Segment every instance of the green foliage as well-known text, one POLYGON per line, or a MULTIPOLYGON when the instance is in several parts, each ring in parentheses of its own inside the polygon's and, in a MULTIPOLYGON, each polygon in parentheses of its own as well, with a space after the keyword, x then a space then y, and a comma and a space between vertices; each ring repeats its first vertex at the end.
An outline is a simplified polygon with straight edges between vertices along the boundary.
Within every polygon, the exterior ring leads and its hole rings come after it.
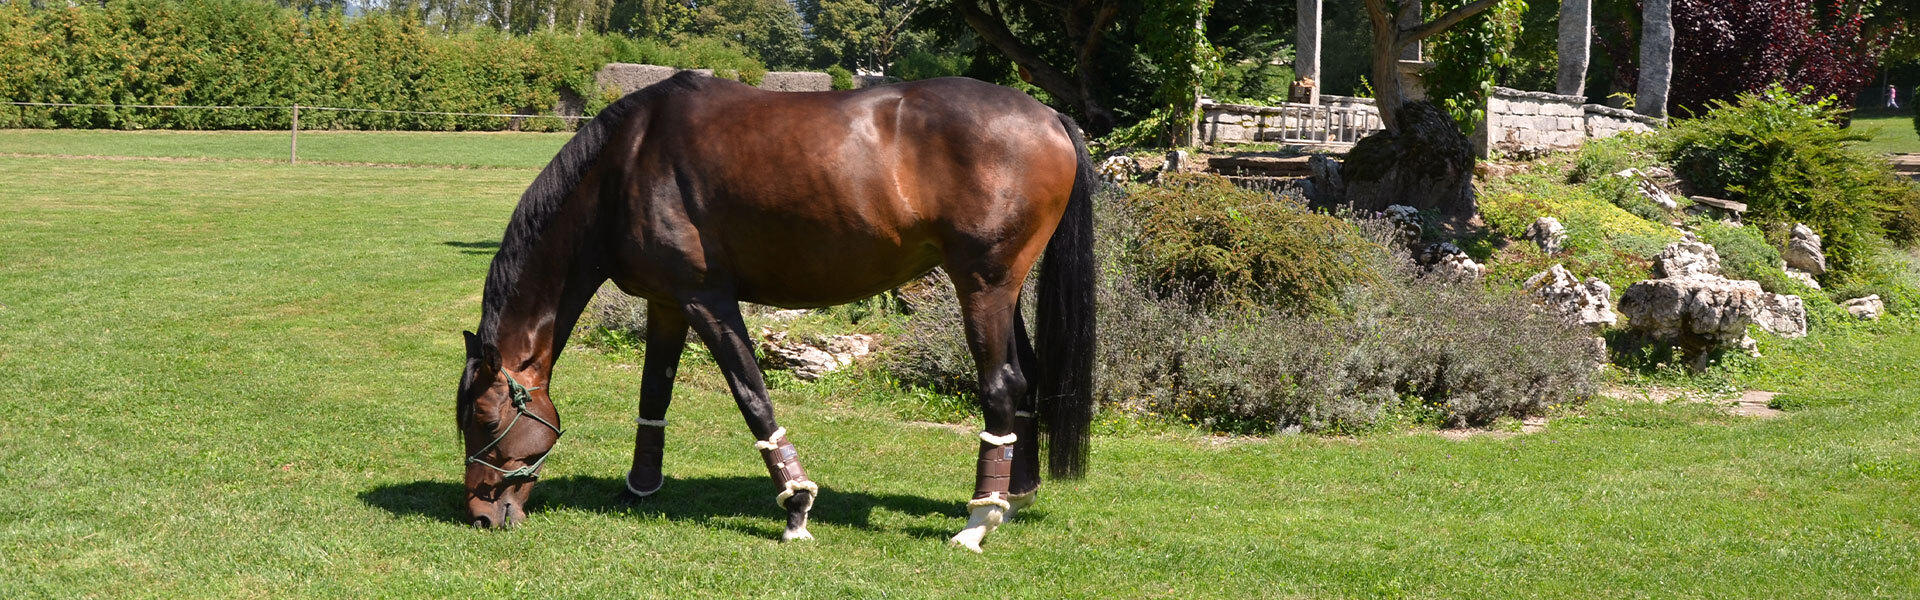
POLYGON ((1605 138, 1589 140, 1577 151, 1569 176, 1569 181, 1573 183, 1587 183, 1601 180, 1612 174, 1631 168, 1640 168, 1655 164, 1660 159, 1657 155, 1657 141, 1653 135, 1629 132, 1605 138))
MULTIPOLYGON (((1457 24, 1427 41, 1429 52, 1427 58, 1435 64, 1425 75, 1428 98, 1448 113, 1464 133, 1471 135, 1479 121, 1484 120, 1487 98, 1491 95, 1495 74, 1513 63, 1512 50, 1521 35, 1528 6, 1526 0, 1504 0, 1492 7, 1457 24)), ((1438 15, 1467 4, 1472 0, 1436 0, 1427 5, 1427 15, 1438 15)))
POLYGON ((964 54, 937 54, 920 49, 915 49, 906 53, 888 67, 887 74, 908 81, 963 75, 971 69, 972 57, 964 54))
POLYGON ((1139 212, 1140 231, 1138 252, 1144 269, 1162 293, 1182 295, 1202 304, 1239 306, 1274 305, 1290 308, 1325 307, 1347 286, 1371 281, 1379 275, 1374 268, 1384 251, 1344 220, 1309 211, 1300 202, 1242 189, 1217 176, 1166 174, 1160 184, 1141 187, 1128 200, 1139 212))
POLYGON ((1721 259, 1722 274, 1730 279, 1758 281, 1767 292, 1797 294, 1802 291, 1801 286, 1786 277, 1780 252, 1760 231, 1751 226, 1737 226, 1718 221, 1705 221, 1698 224, 1697 234, 1703 242, 1713 246, 1721 259))
MULTIPOLYGON (((90 103, 272 106, 301 105, 424 111, 551 114, 564 87, 588 98, 599 95, 591 76, 621 45, 609 38, 545 33, 516 37, 489 32, 442 37, 413 20, 376 14, 350 19, 333 12, 302 19, 270 5, 242 0, 128 0, 95 7, 36 10, 19 3, 0 5, 0 60, 10 67, 0 74, 0 95, 15 100, 90 103)), ((288 113, 276 110, 170 110, 0 107, 0 127, 243 129, 288 127, 288 113)), ((507 128, 564 129, 569 123, 556 119, 526 119, 515 124, 504 118, 312 111, 301 114, 303 128, 462 130, 507 128)))
POLYGON ((1501 286, 1514 286, 1559 261, 1582 277, 1599 277, 1617 289, 1650 276, 1650 259, 1667 244, 1679 240, 1679 234, 1671 228, 1639 216, 1615 204, 1608 181, 1620 178, 1603 178, 1590 185, 1570 185, 1561 182, 1558 173, 1534 172, 1517 174, 1487 185, 1479 200, 1481 215, 1496 235, 1509 239, 1523 239, 1525 231, 1538 217, 1555 217, 1565 226, 1569 235, 1561 255, 1547 257, 1532 243, 1513 243, 1500 250, 1489 265, 1488 281, 1501 286))
POLYGON ((1852 147, 1867 137, 1834 125, 1837 115, 1828 99, 1807 105, 1777 85, 1764 92, 1741 94, 1736 102, 1713 101, 1713 109, 1699 118, 1677 121, 1671 129, 1666 154, 1677 170, 1704 194, 1729 197, 1749 204, 1748 220, 1764 228, 1807 223, 1822 235, 1830 269, 1843 273, 1857 266, 1872 242, 1901 211, 1902 206, 1913 202, 1914 187, 1894 179, 1884 160, 1852 147))
POLYGON ((855 85, 855 81, 851 72, 844 68, 838 65, 832 65, 825 70, 832 78, 832 88, 836 90, 845 90, 854 89, 855 85))
POLYGON ((1218 78, 1220 70, 1219 53, 1208 42, 1203 18, 1211 8, 1213 0, 1165 0, 1148 4, 1138 29, 1141 50, 1157 71, 1154 78, 1158 85, 1154 98, 1158 110, 1168 111, 1167 129, 1176 132, 1190 127, 1198 118, 1194 95, 1218 78))
POLYGON ((1882 244, 1876 244, 1854 270, 1832 281, 1828 288, 1828 296, 1836 302, 1877 294, 1883 300, 1889 313, 1908 314, 1920 308, 1920 257, 1919 250, 1893 248, 1882 244))

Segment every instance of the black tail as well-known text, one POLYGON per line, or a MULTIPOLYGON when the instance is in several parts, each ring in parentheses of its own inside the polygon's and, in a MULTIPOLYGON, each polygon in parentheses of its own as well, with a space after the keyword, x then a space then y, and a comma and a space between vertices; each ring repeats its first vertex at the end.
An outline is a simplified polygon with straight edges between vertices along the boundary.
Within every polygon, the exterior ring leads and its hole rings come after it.
POLYGON ((1050 474, 1058 478, 1078 478, 1086 472, 1090 429, 1093 413, 1092 378, 1095 353, 1096 267, 1093 246, 1094 225, 1091 194, 1098 180, 1082 134, 1073 120, 1063 114, 1058 118, 1074 145, 1078 167, 1068 206, 1047 247, 1039 276, 1036 347, 1039 363, 1039 420, 1047 429, 1050 474))

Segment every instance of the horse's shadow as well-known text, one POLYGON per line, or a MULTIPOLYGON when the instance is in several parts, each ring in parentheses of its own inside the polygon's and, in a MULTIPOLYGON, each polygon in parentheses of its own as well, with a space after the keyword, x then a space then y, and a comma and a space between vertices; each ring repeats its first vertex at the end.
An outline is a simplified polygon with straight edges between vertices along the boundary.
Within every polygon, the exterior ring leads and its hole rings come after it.
POLYGON ((498 241, 480 241, 474 242, 452 241, 443 241, 442 245, 461 249, 462 254, 479 255, 493 255, 500 245, 498 241))
MULTIPOLYGON (((771 503, 774 490, 765 477, 726 476, 685 479, 668 478, 660 493, 640 499, 627 492, 620 477, 573 476, 540 480, 528 504, 530 518, 547 511, 570 510, 649 517, 730 529, 751 535, 778 539, 784 528, 785 513, 771 503)), ((810 521, 880 531, 896 531, 914 537, 936 539, 951 535, 953 531, 936 527, 875 525, 872 518, 876 508, 909 515, 953 517, 955 531, 966 515, 960 501, 939 501, 915 495, 877 494, 824 487, 810 515, 810 521)), ((384 485, 359 493, 361 501, 400 516, 419 515, 449 523, 465 525, 468 517, 462 505, 465 489, 459 482, 424 480, 408 483, 384 485)), ((1022 521, 1038 521, 1042 514, 1022 512, 1022 521)))

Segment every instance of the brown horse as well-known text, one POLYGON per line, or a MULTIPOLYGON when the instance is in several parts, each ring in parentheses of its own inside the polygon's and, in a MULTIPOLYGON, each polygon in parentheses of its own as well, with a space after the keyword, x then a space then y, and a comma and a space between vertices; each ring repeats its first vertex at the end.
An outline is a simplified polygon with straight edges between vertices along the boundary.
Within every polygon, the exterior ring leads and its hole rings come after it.
POLYGON ((676 366, 689 328, 712 350, 788 512, 786 540, 810 538, 805 519, 820 489, 805 474, 790 436, 778 425, 737 303, 744 301, 793 308, 839 305, 883 292, 941 266, 957 289, 985 419, 969 523, 952 541, 975 551, 986 534, 1033 500, 1040 481, 1037 431, 1046 425, 1051 474, 1074 478, 1084 471, 1091 398, 1094 275, 1090 189, 1095 180, 1082 137, 1072 121, 1019 92, 967 79, 940 79, 845 92, 781 93, 685 73, 619 99, 581 128, 524 192, 487 275, 479 333, 467 333, 467 361, 457 394, 457 418, 467 448, 467 505, 475 526, 513 525, 522 520, 534 478, 561 434, 558 412, 546 392, 552 368, 588 299, 607 280, 648 302, 647 337, 633 465, 625 480, 632 495, 647 496, 659 491, 666 417, 676 366), (1029 344, 1019 305, 1021 285, 1043 251, 1035 343, 1029 344))

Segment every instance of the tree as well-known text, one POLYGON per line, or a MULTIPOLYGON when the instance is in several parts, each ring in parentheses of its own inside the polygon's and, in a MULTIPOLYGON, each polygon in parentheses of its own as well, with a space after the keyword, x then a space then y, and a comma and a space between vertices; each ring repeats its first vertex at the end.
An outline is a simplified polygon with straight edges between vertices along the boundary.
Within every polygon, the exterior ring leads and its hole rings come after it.
POLYGON ((1376 105, 1388 133, 1397 133, 1399 126, 1394 116, 1404 102, 1405 94, 1398 61, 1401 54, 1408 46, 1444 31, 1469 17, 1491 8, 1503 0, 1478 0, 1448 11, 1436 18, 1403 28, 1398 23, 1415 21, 1420 5, 1415 1, 1403 0, 1394 7, 1389 6, 1390 0, 1364 0, 1372 27, 1374 44, 1371 65, 1372 79, 1376 94, 1376 105))
POLYGON ((850 69, 884 73, 899 56, 907 50, 917 33, 910 26, 914 18, 928 3, 924 0, 809 0, 799 5, 804 15, 812 25, 812 37, 831 62, 850 69))
POLYGON ((1776 82, 1811 101, 1830 96, 1838 98, 1843 109, 1853 107, 1853 93, 1870 82, 1896 31, 1868 28, 1868 14, 1857 5, 1837 6, 1823 20, 1812 0, 1678 0, 1675 6, 1675 69, 1673 77, 1672 106, 1691 114, 1703 112, 1713 100, 1731 100, 1744 92, 1760 92, 1776 82))
POLYGON ((740 45, 766 65, 792 67, 806 63, 809 52, 804 32, 804 23, 796 9, 788 0, 708 0, 697 3, 697 10, 687 31, 694 34, 721 38, 740 45))
POLYGON ((1113 130, 1117 120, 1102 96, 1106 92, 1099 64, 1110 31, 1122 15, 1123 3, 1119 0, 951 0, 947 7, 955 12, 982 41, 1019 66, 1023 78, 1083 116, 1086 128, 1092 136, 1102 136, 1113 130))

